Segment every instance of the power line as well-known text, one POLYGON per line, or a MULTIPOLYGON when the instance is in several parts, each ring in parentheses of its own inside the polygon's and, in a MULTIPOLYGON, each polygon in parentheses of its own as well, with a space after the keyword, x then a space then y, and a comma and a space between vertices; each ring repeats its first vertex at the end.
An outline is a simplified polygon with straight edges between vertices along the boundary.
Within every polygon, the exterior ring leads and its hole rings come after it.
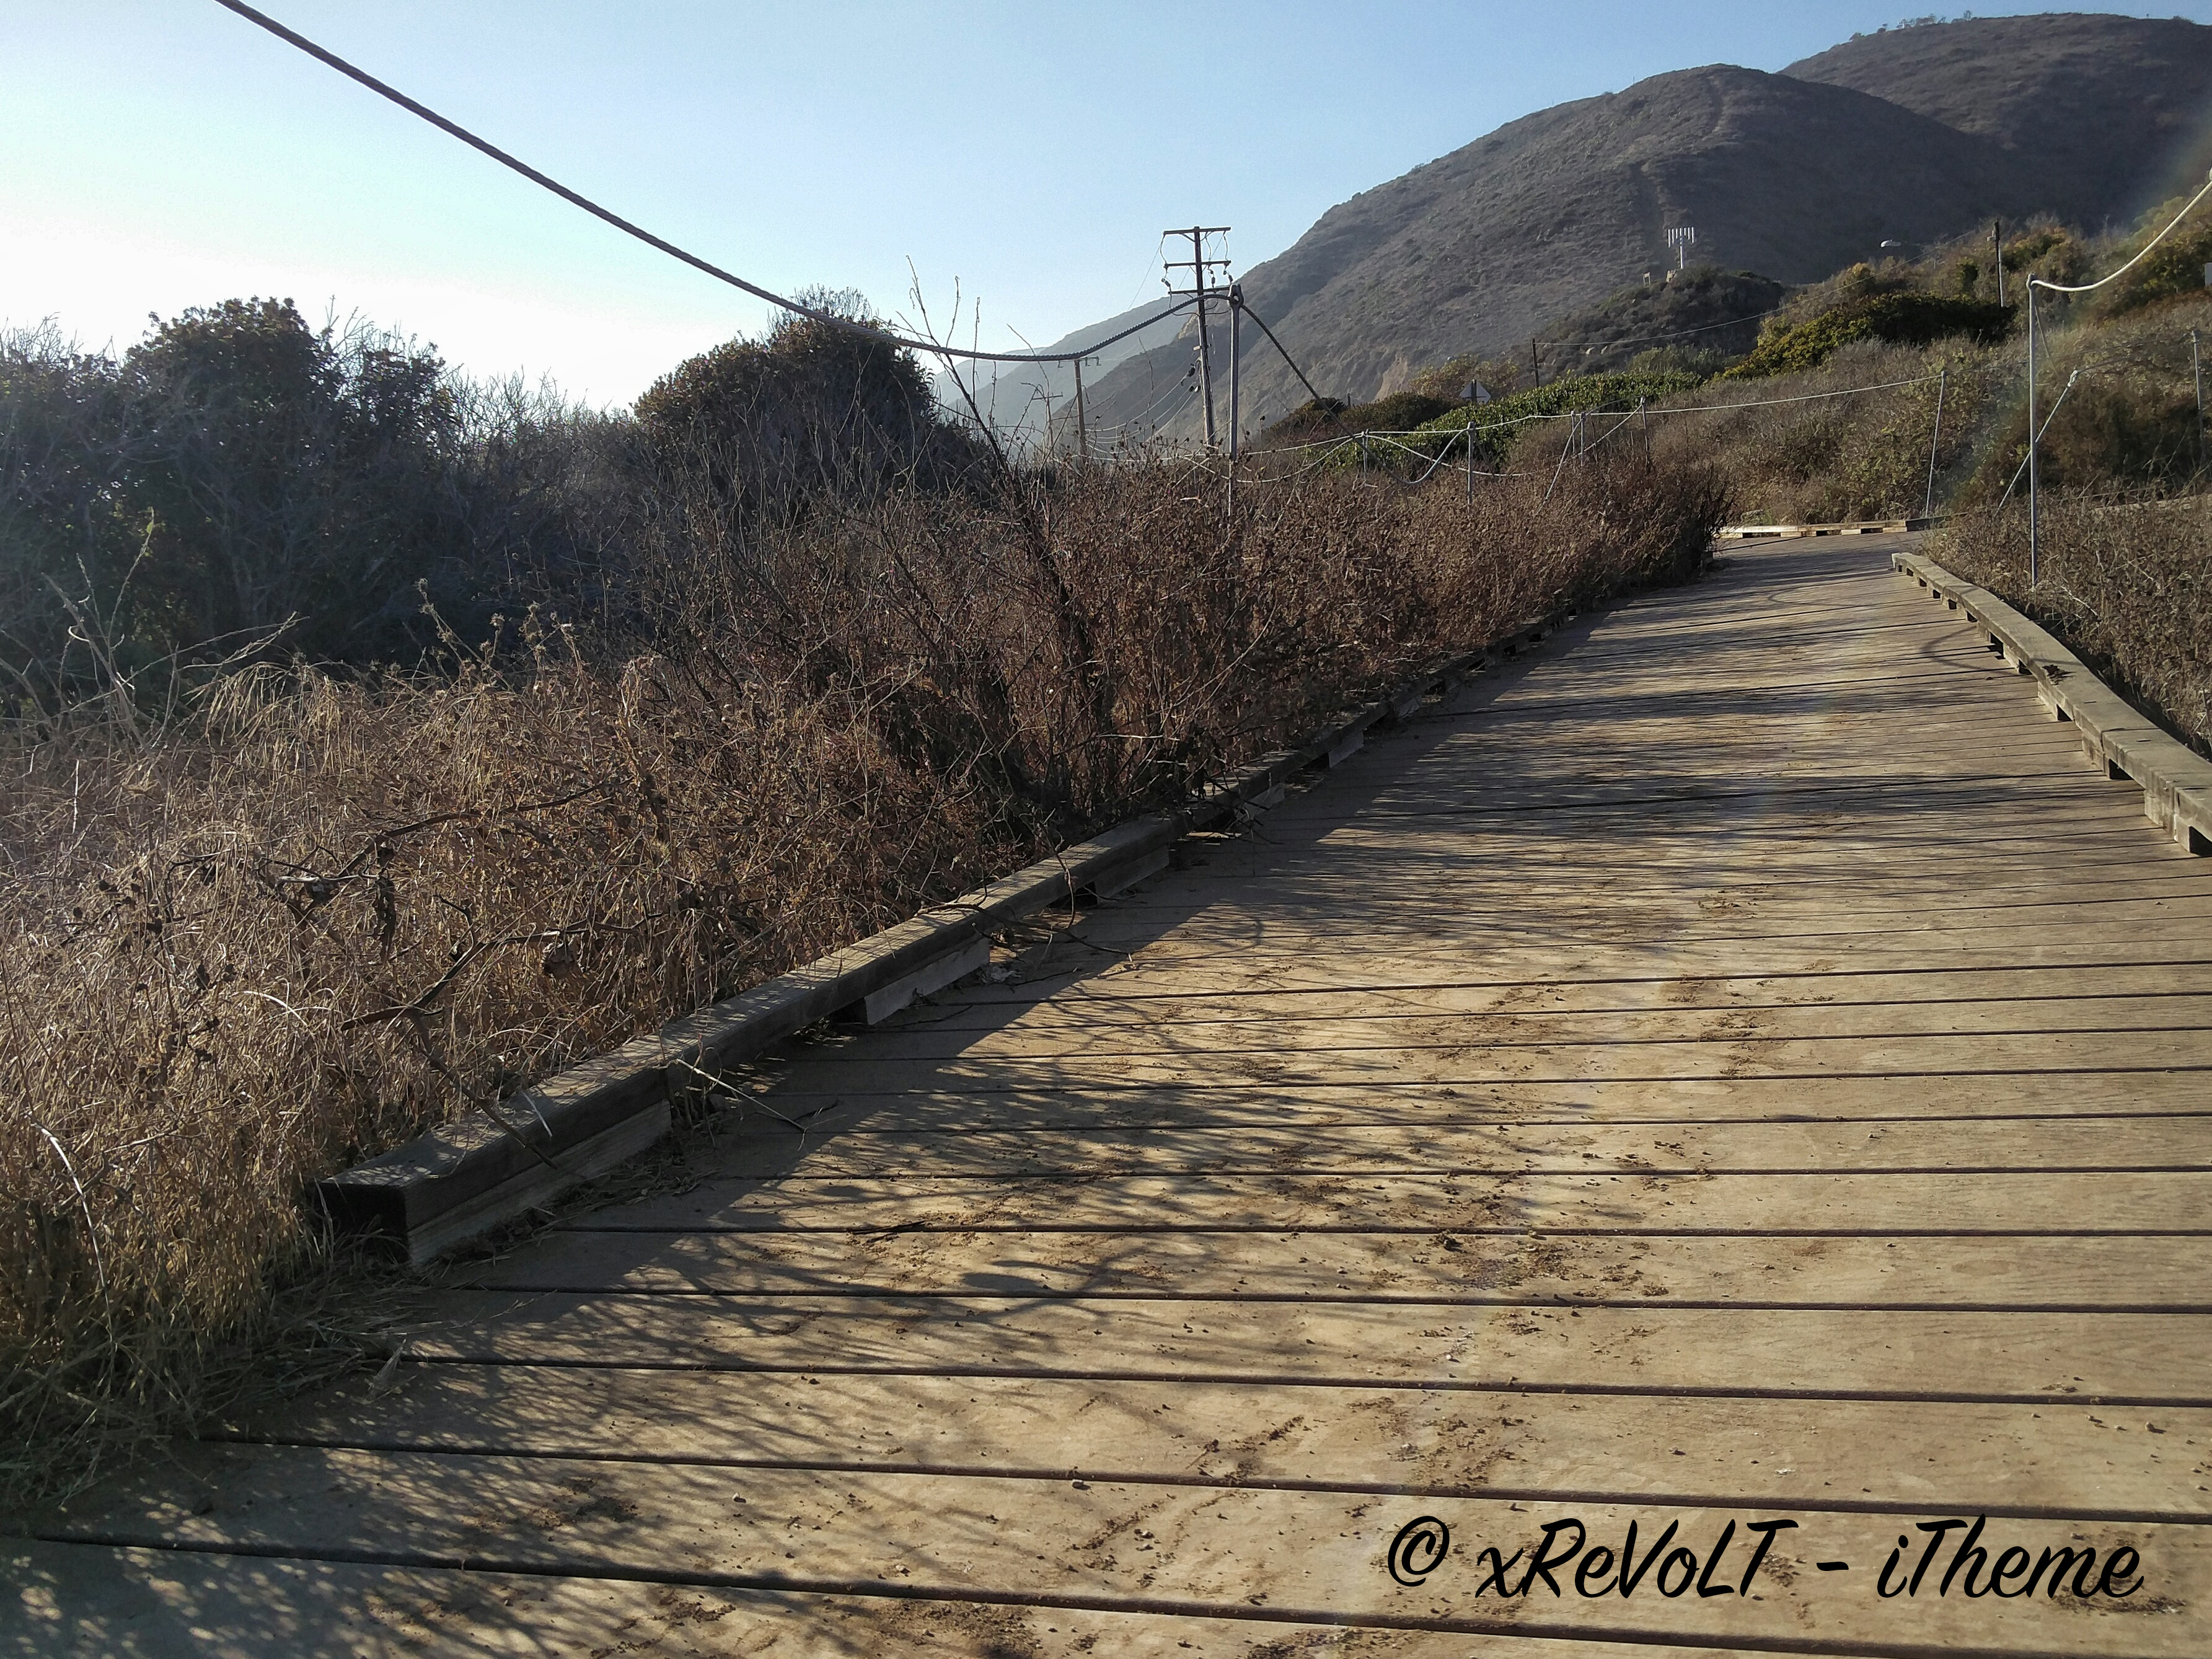
POLYGON ((1316 404, 1323 400, 1303 371, 1281 344, 1261 317, 1247 302, 1243 306, 1245 312, 1260 328, 1316 404))
POLYGON ((1188 308, 1188 301, 1177 302, 1130 328, 1071 353, 998 353, 958 348, 849 319, 799 302, 748 281, 648 231, 561 183, 240 0, 215 0, 216 3, 318 60, 560 198, 629 235, 718 280, 794 315, 891 345, 951 359, 998 362, 1054 363, 1086 356, 1188 308))

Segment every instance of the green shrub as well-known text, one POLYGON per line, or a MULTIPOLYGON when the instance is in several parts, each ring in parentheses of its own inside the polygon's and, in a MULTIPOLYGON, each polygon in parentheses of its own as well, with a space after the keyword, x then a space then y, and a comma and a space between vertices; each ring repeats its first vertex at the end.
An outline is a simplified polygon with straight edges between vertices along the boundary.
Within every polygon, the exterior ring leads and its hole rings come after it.
MULTIPOLYGON (((1503 465, 1534 417, 1559 416, 1574 413, 1623 412, 1634 409, 1641 400, 1661 398, 1693 389, 1706 378, 1692 371, 1664 370, 1572 377, 1510 395, 1486 404, 1462 404, 1419 425, 1405 444, 1423 459, 1432 460, 1448 450, 1466 453, 1456 441, 1470 426, 1474 427, 1479 456, 1492 467, 1503 465)), ((1401 451, 1391 453, 1399 459, 1411 459, 1401 451)))
POLYGON ((1815 368, 1841 347, 1861 339, 1923 346, 1946 337, 1966 336, 1982 344, 1993 343, 2008 331, 2015 308, 1964 297, 1947 297, 1912 291, 1893 291, 1850 301, 1768 335, 1747 359, 1725 373, 1728 379, 1762 378, 1815 368))

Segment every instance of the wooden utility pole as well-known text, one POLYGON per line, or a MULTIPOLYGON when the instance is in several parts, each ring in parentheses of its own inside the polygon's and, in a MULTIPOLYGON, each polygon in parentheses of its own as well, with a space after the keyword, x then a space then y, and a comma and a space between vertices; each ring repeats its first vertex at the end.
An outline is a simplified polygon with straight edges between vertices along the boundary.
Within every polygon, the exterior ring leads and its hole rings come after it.
POLYGON ((1228 301, 1230 312, 1230 385, 1229 454, 1232 465, 1238 457, 1240 415, 1239 390, 1240 326, 1242 306, 1241 287, 1233 283, 1229 285, 1228 301))
POLYGON ((1076 409, 1079 429, 1079 459, 1088 460, 1090 453, 1088 448, 1082 370, 1084 359, 1078 357, 1073 362, 1076 409))
POLYGON ((1162 235, 1187 237, 1190 240, 1193 258, 1188 261, 1166 261, 1166 270, 1188 268, 1193 270, 1192 285, 1189 290, 1170 289, 1171 294, 1188 293, 1197 301, 1198 338, 1206 444, 1209 451, 1218 447, 1211 377, 1210 348, 1206 302, 1212 292, 1206 277, 1211 268, 1226 269, 1230 262, 1226 258, 1207 259, 1203 252, 1203 239, 1209 234, 1225 234, 1231 228, 1195 226, 1164 231, 1162 235))

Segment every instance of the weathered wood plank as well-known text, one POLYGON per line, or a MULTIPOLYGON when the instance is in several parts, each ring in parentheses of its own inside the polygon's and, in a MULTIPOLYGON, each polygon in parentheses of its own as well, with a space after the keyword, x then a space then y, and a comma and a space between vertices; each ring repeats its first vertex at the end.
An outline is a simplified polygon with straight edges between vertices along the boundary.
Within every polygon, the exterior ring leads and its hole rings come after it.
POLYGON ((1656 1176, 1693 1177, 1735 1171, 1787 1173, 1961 1170, 2207 1170, 2212 1118, 2185 1116, 2035 1121, 1978 1120, 1646 1125, 1538 1123, 1317 1126, 1285 1130, 1238 1124, 1211 1127, 886 1132, 842 1139, 826 1118, 809 1147, 788 1134, 726 1154, 723 1166, 733 1174, 781 1174, 800 1164, 816 1180, 848 1174, 872 1178, 975 1175, 1098 1176, 1154 1173, 1223 1176, 1279 1172, 1352 1175, 1642 1172, 1656 1176))
POLYGON ((417 1357, 488 1362, 1029 1375, 1267 1379, 1451 1388, 1736 1393, 2027 1401, 2082 1398, 2162 1406, 2212 1405, 2212 1373, 2203 1363, 2212 1316, 2181 1314, 1767 1310, 1753 1318, 1735 1310, 1430 1306, 963 1297, 780 1297, 454 1291, 441 1292, 434 1316, 394 1328, 417 1357))
POLYGON ((2201 1073, 2082 1073, 1961 1079, 1949 1074, 1885 1078, 1878 1092, 1845 1075, 1692 1079, 1527 1079, 1462 1086, 1415 1079, 1350 1084, 1207 1079, 1181 1085, 1072 1091, 1052 1087, 975 1090, 943 1083, 895 1091, 809 1091, 805 1073, 772 1073, 787 1080, 749 1085, 764 1092, 730 1094, 717 1148, 757 1150, 761 1143, 781 1142, 797 1158, 836 1135, 1124 1127, 1191 1128, 1254 1124, 1280 1128, 1333 1124, 1418 1125, 1558 1123, 1667 1124, 1779 1121, 2070 1118, 2084 1121, 2205 1113, 2201 1073))
POLYGON ((2193 1466, 2212 1448, 2212 1411, 1920 1402, 1906 1413, 1893 1402, 1728 1396, 1473 1395, 1305 1385, 836 1373, 813 1376, 407 1363, 382 1385, 362 1381, 233 1432, 282 1443, 1066 1476, 1466 1495, 1638 1498, 1653 1502, 1799 1504, 1875 1511, 1917 1509, 2184 1521, 2212 1515, 2212 1492, 2172 1478, 2175 1460, 2193 1466))
POLYGON ((1580 1235, 1488 1235, 1000 1232, 966 1236, 606 1231, 575 1230, 550 1234, 495 1261, 456 1271, 455 1282, 501 1290, 702 1291, 742 1295, 1012 1295, 1431 1303, 1453 1301, 1781 1307, 2181 1309, 2212 1313, 2212 1285, 2166 1237, 2056 1238, 2029 1234, 1895 1238, 1580 1235))
POLYGON ((1352 1049, 1251 1049, 1060 1056, 958 1054, 942 1060, 809 1058, 797 1060, 783 1073, 817 1092, 963 1086, 992 1090, 1055 1088, 1172 1086, 1227 1076, 1264 1083, 1298 1079, 1325 1085, 1413 1079, 1461 1085, 1533 1080, 1674 1079, 1840 1075, 1864 1079, 1939 1074, 1963 1079, 2058 1073, 2194 1072, 2212 1078, 2206 1033, 2150 1030, 2124 1034, 2030 1032, 1981 1037, 1932 1035, 1808 1040, 1744 1035, 1697 1043, 1572 1043, 1352 1049))
MULTIPOLYGON (((590 1225, 703 1230, 1032 1231, 1042 1228, 1299 1231, 1653 1231, 1662 1232, 2015 1233, 2024 1225, 2054 1235, 2162 1233, 2191 1240, 2212 1236, 2212 1173, 2048 1175, 2033 1171, 2012 1174, 1865 1174, 1656 1176, 1537 1174, 1510 1176, 1087 1176, 1079 1179, 793 1177, 706 1182, 687 1191, 597 1211, 590 1225)), ((2193 1260, 2196 1244, 2176 1246, 2193 1260)))
MULTIPOLYGON (((1915 1040, 1927 1036, 1994 1038, 2095 1034, 2124 1047, 2135 1036, 2212 1036, 2212 994, 2076 1001, 2071 999, 1942 1003, 1812 1003, 1757 1010, 1668 1007, 1564 1011, 1540 1006, 1446 1012, 1362 1012, 1357 998, 1333 1000, 1334 1012, 1279 1009, 1265 1015, 1192 1012, 1178 1018, 1097 1020, 1005 1018, 989 1024, 974 1018, 959 1024, 936 1021, 884 1033, 864 1046, 868 1060, 1148 1054, 1166 1052, 1335 1052, 1544 1046, 1727 1043, 1741 1037, 1754 1041, 1915 1040)), ((787 1057, 794 1066, 860 1054, 862 1047, 849 1041, 796 1049, 787 1057)))

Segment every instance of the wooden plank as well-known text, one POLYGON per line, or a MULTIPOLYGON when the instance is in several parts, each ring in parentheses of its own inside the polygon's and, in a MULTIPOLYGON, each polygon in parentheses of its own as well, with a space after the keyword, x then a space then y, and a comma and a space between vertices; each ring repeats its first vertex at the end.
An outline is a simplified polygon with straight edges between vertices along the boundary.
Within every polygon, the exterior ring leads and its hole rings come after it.
POLYGON ((1646 1125, 1559 1123, 1321 1126, 1280 1130, 1257 1126, 889 1133, 842 1139, 825 1127, 803 1152, 793 1138, 769 1139, 726 1153, 721 1165, 731 1174, 779 1174, 798 1168, 811 1177, 910 1176, 1334 1173, 1373 1175, 1595 1171, 1694 1177, 1731 1171, 1771 1173, 2211 1170, 2212 1117, 2191 1116, 2035 1121, 1978 1120, 1646 1125))
POLYGON ((1595 1174, 1488 1176, 1088 1176, 1078 1179, 805 1177, 704 1182, 689 1190, 594 1212, 593 1227, 643 1226, 652 1230, 1024 1231, 1040 1229, 1316 1232, 1620 1231, 1895 1234, 2018 1232, 2024 1225, 2059 1237, 2102 1233, 2212 1237, 2212 1174, 1841 1174, 1634 1176, 1595 1174))
MULTIPOLYGON (((1710 1029, 1716 1017, 1757 1024, 1773 1036, 1814 1036, 1857 1029, 1919 1032, 2203 1029, 2212 1024, 2212 963, 2191 975, 2207 988, 2161 988, 2176 976, 2169 969, 2109 970, 2091 984, 2045 987, 2046 994, 1946 994, 1923 980, 1911 1000, 1893 994, 1904 986, 1869 981, 1866 990, 1891 989, 1889 997, 1856 994, 1822 981, 1684 982, 1656 978, 1611 986, 1585 981, 1528 987, 1421 987, 1402 991, 1346 988, 1323 999, 1256 992, 1239 999, 1159 997, 1131 1003, 1093 995, 1078 1006, 1045 1001, 957 1002, 929 1008, 878 1035, 885 1048, 902 1032, 922 1033, 946 1041, 1000 1035, 1037 1038, 1096 1036, 1109 1042, 1162 1031, 1233 1038, 1259 1029, 1278 1030, 1287 1042, 1318 1042, 1337 1035, 1353 1044, 1372 1031, 1418 1037, 1483 1035, 1501 1022, 1516 1030, 1540 1030, 1562 1036, 1631 1032, 1647 1040, 1682 1040, 1710 1029)), ((1951 980, 1961 990, 1987 992, 1980 975, 1951 980)))
POLYGON ((2175 1461, 2200 1462, 2212 1445, 2212 1412, 2189 1407, 2130 1412, 2094 1406, 1921 1402, 1905 1414, 1894 1402, 1733 1396, 1450 1395, 1316 1385, 592 1369, 407 1362, 384 1384, 360 1381, 232 1433, 273 1443, 1011 1474, 1465 1495, 1559 1500, 1599 1495, 1698 1504, 1817 1504, 1873 1512, 1911 1509, 2178 1521, 2212 1516, 2212 1492, 2172 1477, 2175 1461))
POLYGON ((1299 1050, 1048 1057, 961 1054, 937 1061, 822 1058, 794 1062, 787 1071, 815 1091, 883 1091, 905 1086, 1006 1088, 1167 1086, 1231 1075, 1262 1082, 1301 1079, 1327 1085, 1416 1079, 1461 1086, 1528 1079, 1695 1079, 1755 1075, 1883 1077, 1947 1075, 1962 1079, 2040 1073, 2212 1071, 2203 1035, 2170 1031, 2127 1034, 2027 1033, 2008 1036, 1764 1040, 1755 1035, 1699 1043, 1469 1045, 1456 1048, 1359 1051, 1299 1050))
POLYGON ((1324 1620, 1656 1640, 1864 1642, 1935 1650, 2194 1655, 2199 1628, 2181 1613, 2212 1594, 2212 1530, 2173 1523, 2001 1521, 1986 1529, 1990 1545, 2048 1548, 2081 1535, 2102 1561, 2121 1547, 2136 1552, 2140 1583, 2162 1610, 2147 1616, 2096 1601, 1922 1595, 1885 1601, 1870 1592, 1901 1518, 1802 1508, 1756 1581, 1742 1577, 1751 1551, 1740 1547, 1712 1581, 1741 1585, 1741 1596, 1674 1595, 1535 1589, 1534 1600, 1499 1596, 1473 1566, 1477 1547, 1528 1552, 1543 1523, 1568 1518, 1619 1553, 1632 1519, 1646 1540, 1674 1521, 1699 1567, 1730 1521, 1741 1528, 1759 1511, 1618 1502, 1527 1506, 1489 1498, 1421 1498, 1462 1543, 1458 1571, 1436 1571, 1408 1601, 1384 1566, 1393 1534, 1422 1510, 1403 1500, 1311 1492, 910 1474, 284 1449, 211 1458, 222 1499, 197 1516, 151 1492, 137 1514, 119 1502, 98 1535, 121 1544, 179 1538, 199 1548, 363 1555, 406 1565, 611 1572, 738 1587, 967 1595, 994 1593, 1160 1613, 1263 1606, 1304 1623, 1324 1620), (1813 1568, 1828 1558, 1850 1562, 1849 1594, 1813 1568))
MULTIPOLYGON (((1002 1018, 993 1025, 939 1020, 884 1034, 864 1049, 869 1060, 1154 1054, 1204 1048, 1209 1054, 1395 1051, 1536 1046, 1688 1044, 1746 1040, 1816 1042, 2094 1035, 2126 1040, 2132 1036, 2212 1034, 2212 994, 2077 1001, 2073 1000, 1834 1004, 1685 1009, 1680 1004, 1639 1009, 1496 1008, 1437 1013, 1366 1011, 1357 998, 1335 999, 1328 1012, 1274 1010, 1265 1015, 1081 1021, 1002 1018)), ((861 1054, 850 1042, 810 1046, 791 1051, 792 1067, 861 1054)))
POLYGON ((1358 953, 1340 957, 1237 950, 1172 955, 1164 948, 1094 957, 1075 970, 1087 989, 1109 994, 1205 994, 1256 990, 1279 992, 1487 981, 1540 985, 1559 980, 1664 976, 1683 979, 1901 971, 1932 968, 1959 973, 2193 962, 2202 947, 2194 940, 2085 939, 2064 944, 2033 942, 2000 948, 1971 949, 1937 941, 1869 943, 1831 937, 1764 945, 1753 954, 1726 944, 1691 944, 1594 942, 1587 951, 1545 951, 1505 938, 1483 947, 1358 953))
POLYGON ((1591 1123, 1669 1125, 1698 1122, 2005 1119, 2026 1124, 2055 1116, 2086 1120, 2203 1113, 2203 1075, 2194 1073, 2083 1073, 1975 1079, 1944 1075, 1885 1079, 1879 1091, 1846 1076, 1650 1080, 1529 1079, 1462 1086, 1417 1080, 1321 1085, 1309 1082, 1212 1080, 1191 1085, 1073 1091, 1054 1087, 964 1090, 954 1085, 919 1085, 905 1091, 808 1091, 802 1077, 729 1099, 714 1146, 750 1154, 761 1143, 787 1143, 793 1156, 805 1154, 827 1135, 945 1131, 1261 1125, 1276 1127, 1338 1124, 1591 1123))
MULTIPOLYGON (((1178 921, 1232 894, 1237 909, 1245 915, 1328 916, 1343 905, 1342 882, 1356 878, 1365 900, 1386 897, 1417 903, 1475 903, 1510 894, 1524 903, 1602 894, 1628 901, 1677 901, 1702 908, 1718 903, 1754 905, 1769 915, 1831 908, 1842 897, 1865 914, 1911 911, 1955 897, 1958 872, 1948 863, 1922 874, 1854 878, 1844 866, 1825 874, 1800 870, 1785 881, 1770 874, 1729 880, 1717 868, 1713 880, 1700 885, 1684 870, 1665 883, 1650 881, 1644 870, 1555 885, 1534 873, 1507 886, 1495 872, 1462 874, 1376 868, 1376 861, 1348 852, 1303 874, 1279 874, 1260 893, 1240 872, 1215 872, 1209 864, 1154 881, 1116 903, 1117 914, 1136 919, 1164 915, 1178 921)), ((2100 864, 2077 868, 2071 861, 2047 870, 2040 879, 1976 884, 1978 906, 2031 910, 2050 903, 2078 904, 2115 898, 2138 900, 2199 896, 2209 889, 2193 867, 2161 860, 2118 870, 2100 864)))
MULTIPOLYGON (((1528 912, 1426 916, 1389 933, 1371 929, 1359 940, 1330 946, 1334 960, 1497 948, 1547 935, 1563 921, 1577 920, 1595 933, 1589 943, 1599 949, 1662 943, 1669 948, 1699 945, 1753 957, 1769 948, 1826 942, 1844 949, 1966 949, 1987 953, 2020 945, 2095 945, 2118 929, 2136 943, 2170 943, 2193 955, 2212 925, 2212 900, 2159 900, 2141 907, 2090 907, 2083 913, 2023 918, 2008 908, 1945 915, 1940 926, 1924 918, 1840 914, 1769 916, 1753 911, 1740 915, 1592 902, 1542 919, 1528 912)), ((1141 946, 1154 961, 1202 957, 1231 949, 1241 954, 1312 956, 1328 937, 1288 919, 1215 915, 1203 927, 1187 922, 1176 927, 1172 947, 1157 945, 1158 924, 1144 918, 1107 917, 1084 927, 1079 937, 1096 945, 1141 946)))
POLYGON ((1651 1009, 1790 1008, 1812 1004, 1847 1006, 1887 1004, 1927 1007, 2021 1002, 2087 1006, 2112 998, 2160 999, 2212 994, 2212 956, 2193 960, 1970 969, 1933 967, 1871 972, 1680 975, 1666 974, 1526 980, 1441 979, 1342 982, 1324 991, 1258 988, 1226 992, 1120 989, 1109 984, 1086 984, 1075 995, 1050 981, 976 986, 889 1026, 887 1030, 992 1028, 1016 1017, 1035 1030, 1228 1017, 1262 1018, 1370 1018, 1384 1012, 1441 1015, 1534 1009, 1544 1012, 1632 1012, 1651 1009))
POLYGON ((458 1269, 453 1281, 496 1290, 701 1291, 738 1295, 1000 1295, 1377 1302, 1940 1309, 1967 1306, 2212 1311, 2212 1288, 2166 1237, 2056 1238, 2030 1235, 1895 1238, 1580 1235, 1483 1236, 1377 1234, 994 1232, 973 1236, 704 1233, 574 1231, 550 1234, 493 1261, 458 1269))
POLYGON ((1767 1310, 1754 1320, 1735 1310, 1436 1306, 1420 1310, 1340 1304, 1159 1302, 1004 1297, 783 1297, 442 1291, 434 1316, 393 1328, 416 1357, 458 1360, 830 1371, 1266 1379, 1446 1388, 1765 1394, 2020 1401, 2070 1398, 2151 1406, 2212 1405, 2212 1377, 2202 1360, 2212 1319, 2192 1314, 1767 1310))

